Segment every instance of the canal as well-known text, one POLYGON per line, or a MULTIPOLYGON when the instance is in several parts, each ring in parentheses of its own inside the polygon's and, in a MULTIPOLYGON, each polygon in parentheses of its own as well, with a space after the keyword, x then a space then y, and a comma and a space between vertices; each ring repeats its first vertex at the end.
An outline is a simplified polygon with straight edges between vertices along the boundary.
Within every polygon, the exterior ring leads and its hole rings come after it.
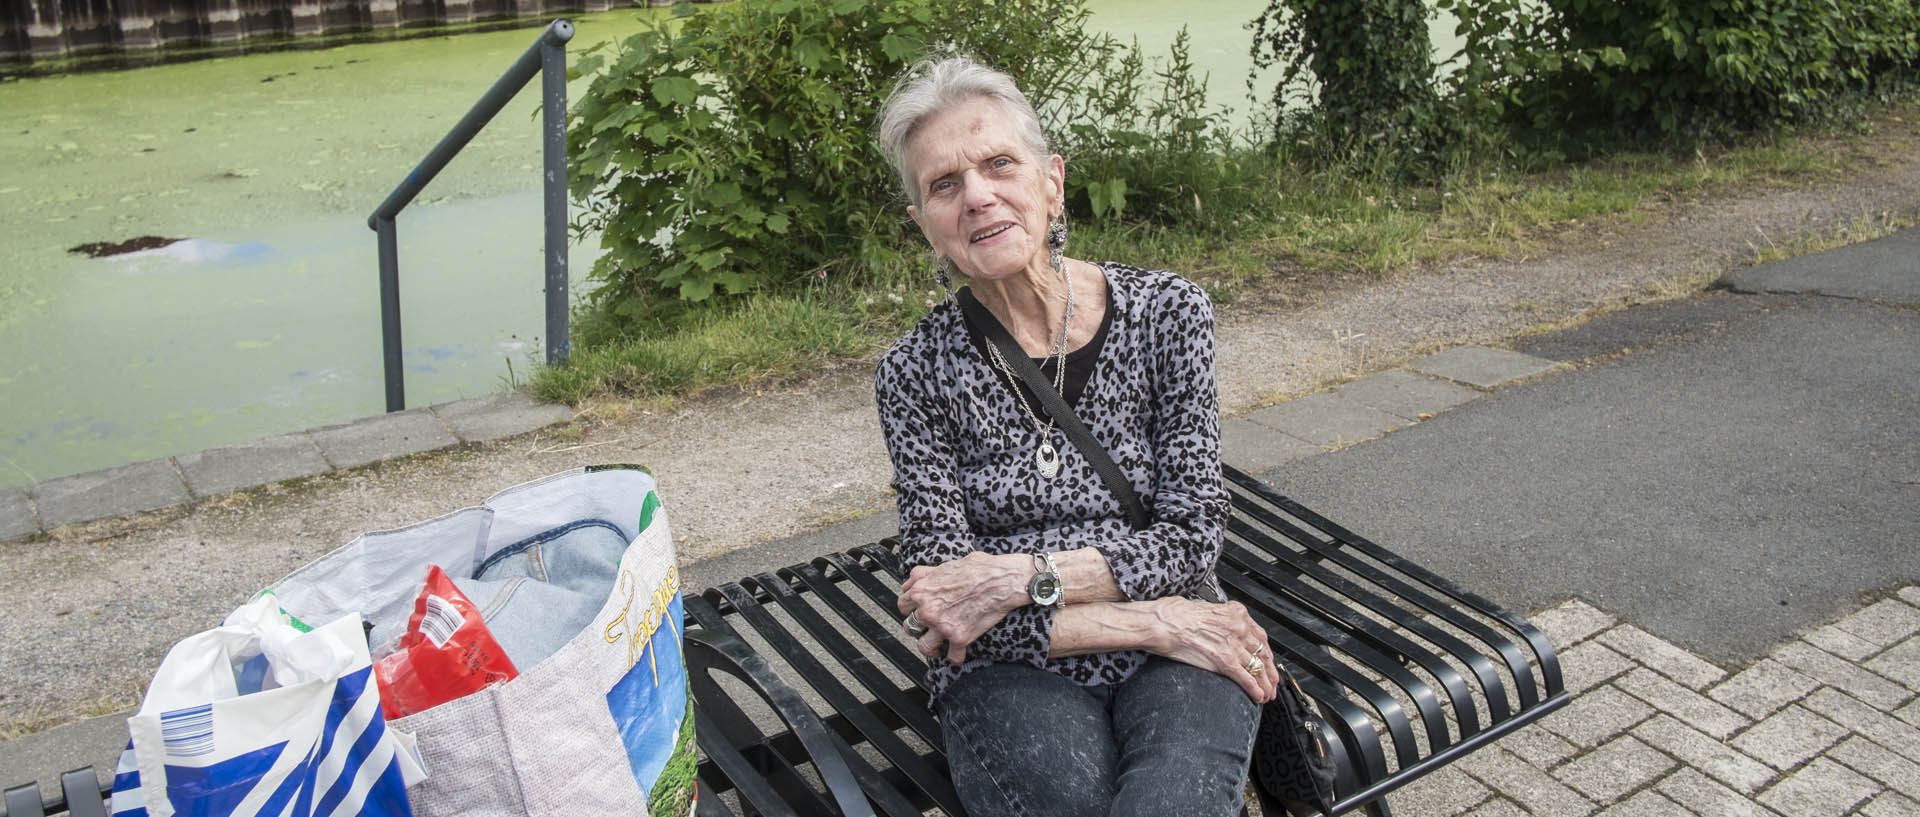
MULTIPOLYGON (((344 421, 383 411, 377 264, 366 215, 534 38, 536 28, 229 57, 119 71, 0 82, 0 488, 344 421), (71 251, 84 244, 122 242, 143 235, 187 240, 162 248, 98 258, 71 251)), ((537 81, 467 148, 399 219, 406 389, 412 407, 505 389, 543 359, 537 81)), ((1179 24, 1191 28, 1195 64, 1210 74, 1212 99, 1244 112, 1249 35, 1243 28, 1264 3, 1224 0, 1172 4, 1150 0, 1093 0, 1096 28, 1139 40, 1149 55, 1163 55, 1179 24)), ((577 16, 572 52, 635 32, 651 10, 577 16)), ((570 255, 577 289, 596 252, 587 244, 570 255)))

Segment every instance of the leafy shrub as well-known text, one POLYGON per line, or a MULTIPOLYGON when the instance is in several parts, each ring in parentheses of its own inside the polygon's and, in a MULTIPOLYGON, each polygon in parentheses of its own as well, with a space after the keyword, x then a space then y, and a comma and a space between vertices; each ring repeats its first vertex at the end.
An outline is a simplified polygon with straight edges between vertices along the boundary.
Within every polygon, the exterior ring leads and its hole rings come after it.
POLYGON ((1464 114, 1502 121, 1538 144, 1586 149, 1612 141, 1763 127, 1821 115, 1850 91, 1870 90, 1903 73, 1910 74, 1920 56, 1920 15, 1913 0, 1712 0, 1437 0, 1437 6, 1458 16, 1465 42, 1455 83, 1464 114))
POLYGON ((874 117, 894 78, 927 53, 963 52, 1010 73, 1034 103, 1058 150, 1069 157, 1069 202, 1076 215, 1175 219, 1193 211, 1196 194, 1210 186, 1167 174, 1220 171, 1218 162, 1198 162, 1214 134, 1203 120, 1204 91, 1180 52, 1153 96, 1140 54, 1083 28, 1089 13, 1081 0, 981 0, 962 4, 923 0, 776 0, 726 4, 641 31, 607 54, 590 53, 575 64, 576 77, 600 71, 570 116, 571 189, 584 211, 575 229, 601 231, 603 254, 595 264, 592 300, 614 327, 672 307, 671 300, 700 301, 719 293, 792 290, 803 282, 898 264, 919 243, 896 192, 895 178, 872 143, 874 117), (1180 161, 1149 161, 1164 154, 1180 161))
POLYGON ((1427 31, 1427 12, 1423 0, 1270 0, 1263 13, 1249 25, 1254 30, 1252 52, 1255 71, 1279 64, 1283 69, 1272 99, 1281 110, 1312 111, 1313 119, 1293 121, 1338 150, 1377 146, 1408 159, 1429 158, 1438 141, 1439 106, 1433 83, 1432 47, 1427 31), (1289 104, 1304 95, 1311 104, 1296 106, 1289 104))
POLYGON ((1062 102, 1054 117, 1065 122, 1055 137, 1055 148, 1068 158, 1069 214, 1075 216, 1181 226, 1217 232, 1222 218, 1246 206, 1250 199, 1247 157, 1225 124, 1231 112, 1208 109, 1204 77, 1194 75, 1188 35, 1184 28, 1177 33, 1166 61, 1151 72, 1137 47, 1117 50, 1090 86, 1062 102))

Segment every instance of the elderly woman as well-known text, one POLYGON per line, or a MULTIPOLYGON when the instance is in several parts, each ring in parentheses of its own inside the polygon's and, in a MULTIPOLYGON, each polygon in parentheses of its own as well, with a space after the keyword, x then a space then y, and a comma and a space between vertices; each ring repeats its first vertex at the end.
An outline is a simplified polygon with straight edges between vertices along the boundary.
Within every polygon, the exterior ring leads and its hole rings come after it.
POLYGON ((1064 256, 1064 159, 1051 153, 1033 108, 1008 76, 962 57, 917 64, 896 87, 880 114, 879 140, 907 192, 909 213, 931 246, 942 285, 951 276, 967 284, 887 351, 877 369, 876 397, 892 462, 901 519, 901 555, 910 572, 898 602, 924 656, 956 788, 973 815, 1237 814, 1260 705, 1274 697, 1277 673, 1266 670, 1266 635, 1239 604, 1189 600, 1220 597, 1213 571, 1230 506, 1221 481, 1210 303, 1201 288, 1173 274, 1064 256), (1144 528, 1130 526, 1126 509, 985 334, 983 320, 1004 328, 1104 447, 1148 512, 1144 528))

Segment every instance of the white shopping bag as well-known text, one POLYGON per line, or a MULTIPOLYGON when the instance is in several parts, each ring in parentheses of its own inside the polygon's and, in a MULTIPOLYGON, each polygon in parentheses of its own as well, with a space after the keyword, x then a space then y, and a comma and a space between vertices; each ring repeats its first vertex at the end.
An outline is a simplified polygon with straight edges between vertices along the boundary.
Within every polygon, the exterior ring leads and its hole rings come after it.
POLYGON ((382 645, 404 632, 429 564, 438 565, 474 603, 519 672, 516 678, 391 722, 415 736, 432 778, 408 791, 417 815, 470 817, 689 814, 695 801, 693 722, 680 638, 682 609, 672 538, 650 474, 632 465, 576 469, 505 490, 479 506, 395 530, 368 533, 271 586, 280 606, 307 623, 362 616, 372 624, 371 642, 382 645))
POLYGON ((130 744, 113 800, 114 815, 261 815, 265 817, 407 817, 411 812, 404 787, 425 777, 409 738, 389 728, 381 716, 364 632, 357 616, 346 616, 305 633, 264 596, 235 611, 221 626, 180 641, 164 658, 135 716, 128 720, 130 744))

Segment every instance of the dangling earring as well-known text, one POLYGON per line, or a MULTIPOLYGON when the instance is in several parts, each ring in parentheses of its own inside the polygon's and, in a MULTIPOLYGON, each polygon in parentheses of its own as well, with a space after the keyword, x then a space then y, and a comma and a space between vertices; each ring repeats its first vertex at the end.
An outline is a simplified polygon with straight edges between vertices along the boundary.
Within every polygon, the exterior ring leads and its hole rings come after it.
POLYGON ((949 260, 936 254, 934 266, 935 282, 942 291, 951 291, 950 266, 949 260))
POLYGON ((1067 228, 1063 216, 1050 222, 1047 235, 1046 242, 1049 252, 1050 264, 1054 270, 1058 271, 1063 268, 1063 252, 1067 239, 1067 228))

